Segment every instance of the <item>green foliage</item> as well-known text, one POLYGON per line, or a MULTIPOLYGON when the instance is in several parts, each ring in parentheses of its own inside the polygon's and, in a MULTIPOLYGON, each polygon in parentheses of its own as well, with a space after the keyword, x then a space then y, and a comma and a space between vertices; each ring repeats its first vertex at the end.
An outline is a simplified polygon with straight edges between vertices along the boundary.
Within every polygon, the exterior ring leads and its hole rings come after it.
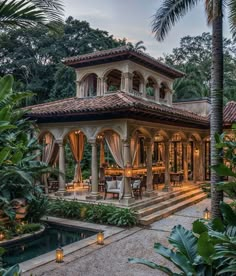
POLYGON ((49 100, 55 100, 67 97, 75 96, 75 75, 74 70, 68 68, 61 64, 62 58, 90 53, 96 50, 103 50, 120 46, 125 45, 126 41, 116 39, 105 31, 91 28, 89 24, 85 21, 80 21, 69 17, 62 25, 56 27, 57 32, 51 32, 47 27, 41 26, 37 26, 33 28, 23 29, 7 29, 0 34, 0 76, 9 73, 13 73, 18 84, 17 88, 26 91, 31 91, 36 94, 36 97, 32 98, 30 103, 27 98, 26 104, 31 104, 44 102, 49 100))
POLYGON ((12 76, 8 75, 0 79, 0 105, 1 109, 0 114, 0 130, 1 134, 0 139, 0 172, 1 176, 0 191, 0 207, 11 220, 14 220, 15 213, 11 205, 11 201, 16 198, 25 198, 29 201, 33 198, 34 194, 41 192, 35 181, 40 181, 42 174, 50 170, 46 164, 35 160, 37 156, 35 152, 41 149, 36 138, 32 138, 32 134, 34 129, 34 124, 26 118, 24 116, 27 110, 18 109, 17 107, 21 101, 32 94, 28 93, 13 92, 12 88, 14 82, 12 76))
POLYGON ((17 264, 7 269, 1 269, 0 267, 0 276, 20 276, 21 274, 21 270, 19 265, 17 264))
POLYGON ((134 211, 130 209, 124 208, 118 208, 114 206, 110 205, 96 204, 90 204, 82 203, 75 201, 67 201, 58 199, 50 202, 47 215, 51 215, 66 218, 83 220, 95 223, 99 223, 106 224, 121 226, 134 226, 137 222, 136 215, 134 211))
POLYGON ((29 202, 28 206, 27 207, 27 214, 25 219, 28 221, 36 223, 39 222, 42 217, 46 214, 49 203, 48 198, 44 195, 40 193, 36 193, 29 202))
POLYGON ((18 233, 21 234, 27 234, 36 232, 40 230, 41 229, 41 225, 40 224, 32 223, 28 223, 30 224, 25 224, 20 226, 18 233))
MULTIPOLYGON (((209 97, 210 95, 211 69, 211 62, 212 50, 211 46, 212 42, 212 37, 210 33, 203 33, 202 35, 196 36, 186 36, 181 38, 179 47, 173 49, 171 54, 165 56, 164 62, 186 73, 184 77, 176 80, 173 88, 175 92, 174 97, 175 100, 182 100, 198 98, 209 97)), ((231 100, 235 100, 235 88, 236 83, 235 70, 236 63, 235 58, 235 53, 234 42, 228 39, 224 39, 224 104, 231 100)))
POLYGON ((9 1, 0 1, 0 27, 24 27, 33 26, 37 24, 43 24, 47 25, 48 21, 61 22, 61 17, 63 13, 63 8, 62 4, 60 0, 31 0, 33 1, 25 0, 18 1, 14 0, 9 1))
POLYGON ((136 263, 143 264, 151 268, 160 270, 168 275, 218 275, 231 276, 236 272, 236 219, 236 215, 230 206, 225 203, 221 203, 221 211, 223 215, 223 221, 217 218, 210 221, 198 220, 193 223, 192 231, 187 230, 183 226, 178 225, 173 228, 169 238, 169 242, 172 247, 171 249, 163 246, 158 242, 154 246, 155 251, 162 256, 173 263, 182 273, 175 273, 168 268, 143 259, 131 258, 128 260, 132 263, 136 263))

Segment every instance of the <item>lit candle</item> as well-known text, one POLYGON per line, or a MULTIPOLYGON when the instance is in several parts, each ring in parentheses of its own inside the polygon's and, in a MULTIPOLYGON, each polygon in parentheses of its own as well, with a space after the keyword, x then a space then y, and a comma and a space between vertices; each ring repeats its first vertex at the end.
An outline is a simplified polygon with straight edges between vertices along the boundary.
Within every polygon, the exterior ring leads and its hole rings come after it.
POLYGON ((102 245, 104 245, 104 236, 103 232, 99 232, 97 235, 97 244, 102 245))
POLYGON ((62 263, 64 258, 63 251, 63 250, 60 246, 57 250, 56 248, 56 262, 58 263, 62 263))
POLYGON ((209 210, 207 209, 209 208, 206 208, 203 213, 203 216, 205 220, 209 220, 211 216, 211 214, 209 210))

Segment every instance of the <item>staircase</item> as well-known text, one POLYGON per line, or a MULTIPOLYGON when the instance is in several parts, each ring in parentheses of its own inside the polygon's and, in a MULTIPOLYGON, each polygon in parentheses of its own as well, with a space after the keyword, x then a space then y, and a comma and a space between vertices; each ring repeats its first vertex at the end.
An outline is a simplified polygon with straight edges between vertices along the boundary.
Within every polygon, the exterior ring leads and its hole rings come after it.
POLYGON ((177 191, 174 191, 167 194, 156 197, 145 202, 141 202, 136 204, 134 208, 138 215, 138 220, 141 225, 148 225, 163 218, 167 217, 172 214, 180 210, 199 202, 207 197, 205 193, 196 185, 192 185, 177 191))

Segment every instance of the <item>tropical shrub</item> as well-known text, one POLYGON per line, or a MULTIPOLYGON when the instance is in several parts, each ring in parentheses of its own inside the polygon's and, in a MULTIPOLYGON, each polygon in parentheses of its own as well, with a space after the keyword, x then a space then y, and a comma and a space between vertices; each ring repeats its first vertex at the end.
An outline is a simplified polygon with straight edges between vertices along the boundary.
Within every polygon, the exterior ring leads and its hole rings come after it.
POLYGON ((22 101, 33 94, 27 93, 14 92, 12 88, 14 83, 13 77, 9 75, 0 79, 0 160, 0 173, 1 177, 0 188, 0 208, 10 220, 14 220, 15 216, 15 212, 11 205, 11 201, 16 198, 25 198, 29 202, 33 199, 35 192, 40 193, 41 192, 36 183, 41 180, 41 174, 51 171, 46 164, 35 160, 41 149, 36 138, 35 139, 32 135, 35 130, 34 123, 28 120, 25 116, 27 110, 19 109, 18 107, 22 101))
POLYGON ((58 199, 56 200, 50 201, 47 213, 47 215, 57 216, 59 217, 82 220, 95 223, 107 224, 121 226, 134 226, 137 222, 136 215, 134 211, 130 209, 126 208, 118 208, 112 205, 94 204, 82 203, 75 200, 73 201, 67 201, 58 199))
POLYGON ((27 207, 27 214, 25 218, 25 220, 26 220, 32 223, 36 223, 39 222, 42 217, 46 214, 49 202, 47 197, 44 194, 40 193, 35 193, 29 202, 28 206, 27 207))
POLYGON ((182 226, 178 225, 173 228, 169 238, 169 243, 174 248, 170 249, 163 246, 159 243, 155 243, 154 248, 155 252, 156 252, 174 264, 181 272, 177 273, 173 272, 169 268, 144 259, 132 258, 128 259, 132 263, 136 263, 143 264, 151 268, 159 270, 166 273, 168 275, 179 275, 193 276, 198 275, 206 276, 221 275, 226 276, 235 275, 236 271, 236 214, 228 204, 222 202, 220 207, 223 215, 223 221, 217 218, 208 222, 204 220, 196 220, 193 224, 192 231, 186 229, 182 226))

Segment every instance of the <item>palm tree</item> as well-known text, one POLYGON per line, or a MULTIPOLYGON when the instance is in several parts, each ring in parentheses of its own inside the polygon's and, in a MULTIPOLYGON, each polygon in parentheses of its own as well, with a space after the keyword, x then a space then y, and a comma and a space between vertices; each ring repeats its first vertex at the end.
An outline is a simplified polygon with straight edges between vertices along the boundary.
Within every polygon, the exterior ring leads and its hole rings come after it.
POLYGON ((136 43, 135 42, 134 48, 135 50, 140 51, 146 51, 146 48, 143 44, 145 43, 141 40, 139 41, 136 43))
POLYGON ((41 24, 45 25, 51 21, 54 22, 62 22, 63 6, 61 0, 0 0, 0 28, 7 27, 24 27, 33 26, 37 24, 41 24))
POLYGON ((131 43, 133 42, 128 42, 127 45, 128 45, 130 49, 138 51, 146 51, 146 47, 142 44, 144 44, 144 42, 140 40, 141 41, 139 41, 134 44, 131 43))
MULTIPOLYGON (((211 84, 211 117, 210 121, 211 143, 211 165, 218 165, 221 161, 219 152, 216 148, 215 137, 215 133, 222 133, 223 129, 223 73, 223 25, 222 20, 223 16, 223 0, 204 0, 207 13, 208 22, 212 24, 212 32, 213 36, 212 43, 212 61, 211 84)), ((160 41, 164 40, 168 32, 175 23, 197 4, 201 0, 164 0, 161 6, 154 15, 153 26, 153 31, 157 40, 160 41)), ((213 218, 221 216, 219 205, 220 201, 224 198, 222 192, 216 191, 216 183, 220 182, 220 177, 212 169, 211 178, 211 206, 213 218)), ((235 33, 236 21, 236 5, 235 0, 226 0, 224 3, 229 7, 229 19, 232 32, 235 33)))

